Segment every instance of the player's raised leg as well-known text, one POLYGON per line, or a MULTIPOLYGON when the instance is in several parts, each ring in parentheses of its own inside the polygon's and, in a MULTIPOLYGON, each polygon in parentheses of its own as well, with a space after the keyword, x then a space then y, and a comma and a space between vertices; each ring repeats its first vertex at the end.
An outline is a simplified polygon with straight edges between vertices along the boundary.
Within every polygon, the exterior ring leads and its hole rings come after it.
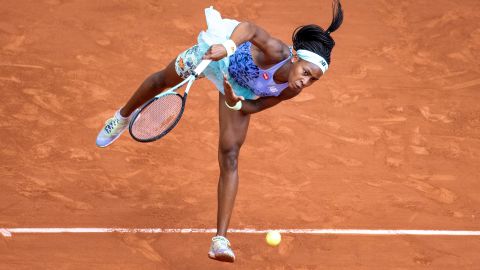
POLYGON ((250 117, 250 115, 243 114, 242 112, 229 109, 225 106, 225 99, 223 94, 219 94, 219 118, 220 130, 218 156, 220 171, 218 186, 218 201, 217 224, 217 235, 212 238, 212 243, 209 253, 209 257, 217 260, 231 262, 235 260, 234 254, 226 237, 227 230, 233 209, 238 187, 239 178, 238 173, 238 158, 240 149, 246 138, 250 117))
POLYGON ((189 76, 196 66, 201 60, 201 56, 197 46, 194 46, 181 53, 162 70, 152 74, 147 77, 122 108, 118 110, 112 118, 108 119, 98 135, 96 141, 97 146, 102 147, 106 147, 115 141, 128 127, 131 114, 146 102, 166 89, 176 85, 189 76))
POLYGON ((160 93, 166 89, 173 86, 177 84, 183 80, 176 72, 175 67, 175 59, 168 64, 166 68, 158 72, 152 74, 148 77, 146 79, 134 93, 126 103, 120 110, 121 117, 129 117, 135 110, 141 106, 146 102, 160 93))

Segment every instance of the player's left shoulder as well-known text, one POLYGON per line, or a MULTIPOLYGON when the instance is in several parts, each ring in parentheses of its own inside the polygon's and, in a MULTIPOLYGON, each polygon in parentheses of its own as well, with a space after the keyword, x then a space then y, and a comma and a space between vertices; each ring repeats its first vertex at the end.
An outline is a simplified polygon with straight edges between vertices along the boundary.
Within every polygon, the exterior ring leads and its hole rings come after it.
POLYGON ((279 39, 271 37, 268 41, 266 45, 267 50, 264 52, 267 57, 274 63, 279 62, 284 60, 290 56, 290 50, 287 44, 286 44, 282 41, 279 39))

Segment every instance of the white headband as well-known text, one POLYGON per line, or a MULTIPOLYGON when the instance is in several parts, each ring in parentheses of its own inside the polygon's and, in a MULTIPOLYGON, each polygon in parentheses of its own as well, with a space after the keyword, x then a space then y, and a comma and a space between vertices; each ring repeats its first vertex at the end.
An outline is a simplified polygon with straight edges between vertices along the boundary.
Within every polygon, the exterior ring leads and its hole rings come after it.
POLYGON ((301 49, 301 50, 296 51, 298 56, 302 59, 312 63, 316 65, 322 70, 323 74, 328 70, 328 64, 326 60, 321 56, 317 54, 310 51, 301 49))

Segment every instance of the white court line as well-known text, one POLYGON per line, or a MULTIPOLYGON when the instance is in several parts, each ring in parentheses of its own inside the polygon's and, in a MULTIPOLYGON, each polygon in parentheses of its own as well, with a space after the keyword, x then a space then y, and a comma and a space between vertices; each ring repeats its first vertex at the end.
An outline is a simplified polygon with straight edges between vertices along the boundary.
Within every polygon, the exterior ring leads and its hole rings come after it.
POLYGON ((5 63, 0 63, 0 66, 4 66, 17 67, 24 68, 41 69, 45 69, 45 67, 36 65, 25 64, 21 64, 5 63))
MULTIPOLYGON (((251 229, 229 229, 228 232, 233 233, 258 234, 263 234, 273 230, 286 234, 309 234, 320 235, 325 234, 348 235, 415 235, 458 236, 480 236, 480 231, 450 230, 384 230, 380 229, 376 230, 362 229, 267 229, 263 230, 251 229)), ((10 237, 14 234, 49 234, 72 233, 149 233, 153 234, 170 233, 215 233, 217 229, 185 228, 172 228, 168 229, 156 228, 0 228, 0 233, 5 237, 10 237)))
POLYGON ((11 237, 11 233, 6 229, 1 228, 0 231, 0 233, 3 235, 1 236, 7 237, 11 237))

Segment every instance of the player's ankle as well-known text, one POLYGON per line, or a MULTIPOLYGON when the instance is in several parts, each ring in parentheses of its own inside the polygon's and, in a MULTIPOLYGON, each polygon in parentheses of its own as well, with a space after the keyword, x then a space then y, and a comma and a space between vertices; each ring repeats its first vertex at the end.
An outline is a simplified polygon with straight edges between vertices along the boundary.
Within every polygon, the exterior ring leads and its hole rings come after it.
POLYGON ((115 117, 120 120, 128 120, 130 116, 131 115, 125 116, 124 112, 123 114, 122 111, 123 107, 122 109, 117 110, 115 114, 115 117))

